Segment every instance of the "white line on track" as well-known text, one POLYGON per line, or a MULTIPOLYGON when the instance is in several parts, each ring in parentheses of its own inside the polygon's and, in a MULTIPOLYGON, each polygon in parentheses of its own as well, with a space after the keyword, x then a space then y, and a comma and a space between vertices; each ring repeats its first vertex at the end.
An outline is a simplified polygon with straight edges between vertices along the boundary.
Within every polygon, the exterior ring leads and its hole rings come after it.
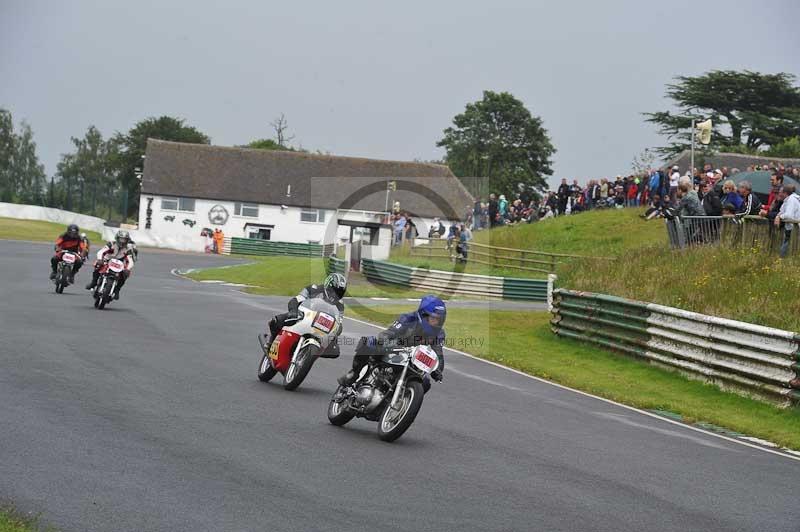
MULTIPOLYGON (((677 421, 634 407, 572 388, 504 366, 498 363, 484 359, 456 349, 444 348, 450 351, 519 375, 539 382, 601 401, 631 411, 668 423, 710 436, 748 447, 785 458, 800 462, 800 452, 794 451, 788 449, 784 452, 771 449, 745 441, 712 432, 677 421)), ((356 318, 346 317, 345 318, 374 328, 383 329, 383 327, 356 318)), ((506 387, 513 389, 510 385, 506 387)))

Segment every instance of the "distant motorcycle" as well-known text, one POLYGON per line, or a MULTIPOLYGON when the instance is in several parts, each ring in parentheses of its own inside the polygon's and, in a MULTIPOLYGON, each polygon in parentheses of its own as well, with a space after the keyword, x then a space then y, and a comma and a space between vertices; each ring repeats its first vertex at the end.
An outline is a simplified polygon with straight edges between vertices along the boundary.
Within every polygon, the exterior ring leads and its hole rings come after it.
POLYGON ((342 326, 342 317, 337 307, 320 298, 305 299, 298 308, 298 317, 292 320, 288 320, 271 345, 267 345, 268 337, 264 334, 259 335, 259 341, 263 352, 258 371, 258 379, 267 383, 279 372, 284 375, 284 389, 293 391, 303 382, 317 358, 325 357, 324 352, 337 336, 342 326))
POLYGON ((342 426, 355 417, 361 417, 378 422, 378 435, 380 439, 389 442, 396 440, 410 427, 421 408, 424 394, 423 380, 439 367, 438 356, 431 347, 424 345, 410 347, 397 348, 382 356, 372 356, 369 363, 363 367, 359 377, 352 385, 338 387, 330 401, 328 409, 328 419, 333 425, 342 426))
POLYGON ((76 263, 79 259, 78 255, 69 251, 64 251, 61 256, 56 269, 56 275, 54 279, 55 288, 55 292, 59 294, 63 293, 64 288, 68 286, 74 282, 74 270, 76 263))
POLYGON ((97 284, 94 289, 93 295, 95 308, 102 310, 109 303, 114 299, 114 294, 121 278, 125 270, 125 265, 123 261, 118 259, 112 258, 101 265, 97 284))

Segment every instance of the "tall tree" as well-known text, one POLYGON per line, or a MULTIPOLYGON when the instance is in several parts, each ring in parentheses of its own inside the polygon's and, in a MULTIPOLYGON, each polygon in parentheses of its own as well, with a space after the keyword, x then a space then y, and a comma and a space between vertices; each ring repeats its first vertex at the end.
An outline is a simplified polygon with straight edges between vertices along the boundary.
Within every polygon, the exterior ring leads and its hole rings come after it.
POLYGON ((484 91, 482 100, 467 104, 464 112, 453 117, 453 126, 444 130, 444 136, 436 145, 446 149, 446 163, 474 195, 483 195, 488 192, 513 193, 519 183, 541 190, 547 187, 545 176, 552 174, 550 159, 555 150, 540 118, 532 115, 522 102, 509 93, 484 91), (475 180, 468 177, 484 178, 475 180))
POLYGON ((120 187, 116 179, 112 168, 110 155, 114 150, 115 145, 109 141, 105 141, 100 131, 93 124, 87 130, 83 138, 71 137, 75 152, 64 154, 58 165, 57 174, 61 179, 61 184, 65 198, 64 202, 70 209, 90 213, 94 215, 98 213, 98 206, 105 208, 107 215, 111 216, 111 207, 118 208, 117 205, 110 204, 109 198, 113 198, 120 187))
POLYGON ((40 205, 44 204, 44 193, 46 185, 46 176, 43 165, 39 161, 36 151, 36 144, 33 138, 32 128, 23 120, 20 125, 20 133, 16 136, 15 147, 11 167, 11 174, 16 184, 16 199, 22 203, 36 204, 40 205))
POLYGON ((666 94, 674 103, 677 112, 664 111, 645 114, 647 121, 657 125, 660 133, 667 136, 671 143, 656 150, 663 155, 675 155, 691 146, 691 118, 711 118, 714 126, 710 150, 734 149, 738 151, 753 152, 766 147, 778 144, 783 140, 800 134, 800 88, 793 85, 796 77, 787 73, 769 74, 747 71, 712 71, 700 76, 692 77, 680 76, 675 78, 677 83, 668 85, 666 94))
POLYGON ((12 164, 15 151, 16 139, 14 132, 12 115, 8 110, 0 108, 0 201, 8 202, 13 201, 16 186, 11 171, 12 164))
POLYGON ((168 116, 162 116, 157 118, 149 118, 139 122, 127 134, 117 133, 112 139, 116 147, 111 154, 111 161, 118 174, 127 201, 123 201, 127 206, 126 216, 136 213, 138 209, 139 191, 139 180, 138 175, 143 167, 143 158, 148 138, 179 142, 209 144, 210 138, 192 126, 186 125, 184 120, 168 116))

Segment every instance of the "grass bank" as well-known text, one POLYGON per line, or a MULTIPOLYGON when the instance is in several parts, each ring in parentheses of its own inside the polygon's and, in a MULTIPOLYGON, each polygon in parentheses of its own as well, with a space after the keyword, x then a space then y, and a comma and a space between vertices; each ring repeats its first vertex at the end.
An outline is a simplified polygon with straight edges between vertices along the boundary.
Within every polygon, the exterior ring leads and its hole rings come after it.
MULTIPOLYGON (((249 285, 247 292, 264 295, 275 295, 294 296, 305 286, 322 281, 326 274, 323 260, 318 258, 270 256, 268 257, 245 257, 251 262, 242 265, 205 269, 189 273, 188 277, 197 280, 218 280, 249 285)), ((355 297, 384 297, 388 298, 407 297, 420 297, 419 293, 398 287, 372 284, 356 276, 351 276, 348 294, 355 297)))
MULTIPOLYGON (((35 241, 50 241, 54 242, 58 236, 66 230, 66 225, 44 221, 32 220, 25 220, 0 217, 0 239, 5 239, 35 241)), ((101 234, 91 231, 85 231, 93 246, 102 242, 101 234)))
MULTIPOLYGON (((637 359, 601 350, 584 343, 557 337, 549 330, 549 313, 466 309, 453 308, 448 311, 447 327, 448 344, 455 348, 549 380, 623 403, 645 409, 664 410, 680 414, 689 422, 705 422, 772 441, 791 448, 800 449, 800 407, 786 410, 720 390, 714 386, 687 379, 679 374, 663 370, 637 359)), ((409 311, 409 307, 351 307, 347 311, 350 315, 381 325, 388 325, 398 313, 409 311)))

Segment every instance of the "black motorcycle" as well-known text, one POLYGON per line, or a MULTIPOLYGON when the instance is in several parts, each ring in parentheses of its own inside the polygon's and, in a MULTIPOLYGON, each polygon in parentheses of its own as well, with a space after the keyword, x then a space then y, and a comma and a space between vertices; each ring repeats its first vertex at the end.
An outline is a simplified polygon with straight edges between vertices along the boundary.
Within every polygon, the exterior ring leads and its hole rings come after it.
POLYGON ((382 356, 373 356, 352 385, 338 387, 329 403, 328 418, 331 423, 338 426, 344 425, 354 417, 361 417, 378 422, 378 435, 380 439, 390 442, 396 440, 411 426, 421 407, 424 395, 423 380, 439 367, 439 358, 430 346, 421 345, 412 347, 396 348, 382 356))
POLYGON ((53 281, 55 285, 55 292, 59 294, 63 293, 64 288, 74 283, 74 270, 77 264, 80 259, 78 255, 69 251, 64 251, 61 255, 56 268, 56 275, 53 281))

